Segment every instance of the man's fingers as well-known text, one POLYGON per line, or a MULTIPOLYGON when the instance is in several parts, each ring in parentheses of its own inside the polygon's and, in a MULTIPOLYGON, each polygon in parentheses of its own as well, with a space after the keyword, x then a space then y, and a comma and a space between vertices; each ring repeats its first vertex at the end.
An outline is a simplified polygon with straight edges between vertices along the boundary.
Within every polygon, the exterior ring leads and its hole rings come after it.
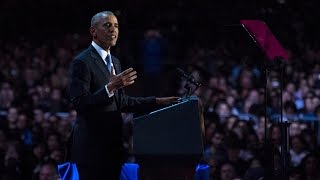
POLYGON ((121 75, 121 78, 126 80, 127 79, 128 79, 134 76, 138 76, 136 74, 138 73, 135 71, 131 71, 133 72, 128 73, 125 75, 121 75))
POLYGON ((127 82, 127 86, 130 85, 134 83, 134 80, 127 82))
POLYGON ((130 77, 125 78, 121 78, 123 79, 119 81, 118 82, 120 86, 119 88, 120 88, 130 85, 134 83, 134 80, 138 77, 135 75, 130 77))
POLYGON ((123 84, 125 85, 129 85, 135 82, 133 81, 138 77, 135 75, 130 77, 129 77, 123 80, 123 84))
POLYGON ((132 81, 136 79, 137 77, 137 75, 133 75, 135 76, 131 76, 129 79, 129 81, 132 81))
POLYGON ((130 85, 134 83, 134 80, 130 81, 128 81, 124 82, 122 86, 119 88, 122 88, 130 85))
POLYGON ((123 75, 123 76, 133 71, 133 68, 129 68, 125 70, 119 75, 123 75))
POLYGON ((137 74, 137 72, 135 71, 133 71, 128 73, 122 76, 125 78, 128 78, 137 74))
POLYGON ((117 75, 115 75, 112 81, 113 81, 115 85, 116 83, 117 88, 116 89, 122 88, 129 85, 133 84, 136 81, 134 81, 137 77, 137 72, 132 70, 134 69, 133 68, 129 68, 127 69, 121 73, 117 75))

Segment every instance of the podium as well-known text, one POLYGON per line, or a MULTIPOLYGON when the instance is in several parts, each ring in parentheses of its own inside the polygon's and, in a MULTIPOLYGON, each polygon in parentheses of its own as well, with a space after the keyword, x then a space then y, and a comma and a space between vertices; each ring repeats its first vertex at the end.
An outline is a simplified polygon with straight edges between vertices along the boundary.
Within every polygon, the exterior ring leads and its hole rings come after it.
POLYGON ((194 180, 195 170, 196 165, 202 157, 203 151, 203 120, 198 98, 194 97, 189 97, 176 104, 158 110, 141 117, 134 119, 133 124, 133 152, 140 167, 139 174, 139 178, 142 180, 194 180))

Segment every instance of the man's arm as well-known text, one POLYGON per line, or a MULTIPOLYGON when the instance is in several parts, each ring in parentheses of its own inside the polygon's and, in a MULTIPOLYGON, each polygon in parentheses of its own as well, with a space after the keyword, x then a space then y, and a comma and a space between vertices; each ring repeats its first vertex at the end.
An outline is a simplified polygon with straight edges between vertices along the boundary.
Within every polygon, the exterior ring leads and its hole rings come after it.
POLYGON ((98 90, 92 94, 90 93, 90 89, 91 75, 88 67, 86 63, 80 60, 75 60, 71 62, 70 71, 70 79, 69 90, 71 102, 72 102, 76 109, 81 110, 82 110, 99 106, 106 105, 112 102, 112 98, 109 98, 107 93, 105 87, 103 86, 98 90))
POLYGON ((137 112, 145 112, 154 110, 156 108, 169 105, 177 102, 181 98, 177 97, 156 97, 152 96, 148 97, 134 97, 128 96, 125 94, 123 89, 122 89, 118 92, 121 94, 120 98, 121 96, 120 102, 121 100, 121 109, 122 111, 137 112))
POLYGON ((149 97, 135 97, 127 96, 122 88, 118 92, 120 96, 120 105, 121 111, 128 112, 144 112, 151 111, 155 108, 157 107, 156 101, 156 97, 151 96, 149 97))

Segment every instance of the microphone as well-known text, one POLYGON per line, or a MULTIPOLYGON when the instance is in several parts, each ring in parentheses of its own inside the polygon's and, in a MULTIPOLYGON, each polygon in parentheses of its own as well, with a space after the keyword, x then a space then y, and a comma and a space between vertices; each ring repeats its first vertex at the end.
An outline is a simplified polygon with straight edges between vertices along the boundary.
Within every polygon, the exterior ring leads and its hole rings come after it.
POLYGON ((176 69, 183 78, 184 78, 189 82, 190 82, 198 87, 201 86, 201 83, 197 82, 191 74, 187 74, 180 68, 176 68, 176 69))

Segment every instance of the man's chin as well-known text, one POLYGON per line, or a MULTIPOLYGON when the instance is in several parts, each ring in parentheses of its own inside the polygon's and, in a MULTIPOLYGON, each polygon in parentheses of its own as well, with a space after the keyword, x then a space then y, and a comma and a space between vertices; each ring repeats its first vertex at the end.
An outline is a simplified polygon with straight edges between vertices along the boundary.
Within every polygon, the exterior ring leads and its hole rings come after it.
POLYGON ((116 45, 116 41, 114 42, 110 41, 108 42, 107 42, 103 45, 106 45, 103 47, 111 47, 116 45))

